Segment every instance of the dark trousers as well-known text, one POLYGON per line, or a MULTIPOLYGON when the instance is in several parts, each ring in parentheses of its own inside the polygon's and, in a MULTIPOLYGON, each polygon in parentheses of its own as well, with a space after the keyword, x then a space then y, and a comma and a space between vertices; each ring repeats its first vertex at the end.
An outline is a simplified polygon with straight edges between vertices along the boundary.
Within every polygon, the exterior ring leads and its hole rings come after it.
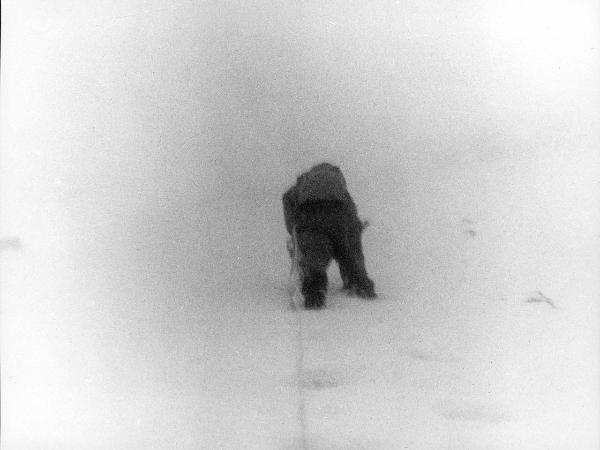
POLYGON ((327 268, 332 258, 337 261, 345 289, 349 289, 364 297, 375 297, 374 285, 367 275, 361 243, 362 224, 357 216, 355 208, 350 207, 342 202, 330 201, 320 201, 301 204, 296 211, 296 235, 301 253, 300 266, 303 273, 302 292, 305 299, 305 306, 309 308, 320 307, 324 305, 325 293, 327 286, 327 268))

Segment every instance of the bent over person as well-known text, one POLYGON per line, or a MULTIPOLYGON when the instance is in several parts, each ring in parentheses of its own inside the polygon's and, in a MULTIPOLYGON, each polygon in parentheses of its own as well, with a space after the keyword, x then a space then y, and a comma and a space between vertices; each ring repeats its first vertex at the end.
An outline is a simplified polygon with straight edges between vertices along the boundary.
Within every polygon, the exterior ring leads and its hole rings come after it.
POLYGON ((347 190, 345 179, 340 169, 328 163, 321 163, 299 176, 295 185, 284 194, 283 201, 285 223, 287 231, 296 240, 296 245, 290 248, 290 256, 299 258, 302 284, 301 289, 307 309, 322 308, 325 304, 325 294, 327 286, 327 268, 331 259, 335 259, 339 266, 344 289, 355 295, 365 298, 376 298, 373 281, 367 275, 361 241, 361 236, 364 226, 358 216, 355 204, 347 190), (293 254, 295 247, 299 250, 298 255, 293 254))

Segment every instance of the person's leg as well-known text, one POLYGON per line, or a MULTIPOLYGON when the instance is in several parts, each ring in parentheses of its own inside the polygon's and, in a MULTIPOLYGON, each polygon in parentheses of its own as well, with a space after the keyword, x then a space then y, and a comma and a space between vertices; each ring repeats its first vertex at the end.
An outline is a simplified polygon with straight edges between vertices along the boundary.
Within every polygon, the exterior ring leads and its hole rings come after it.
POLYGON ((325 270, 319 270, 312 268, 306 268, 304 272, 302 287, 302 293, 304 297, 306 309, 319 309, 325 306, 325 294, 327 286, 327 275, 325 270))
POLYGON ((339 256, 336 256, 335 258, 339 268, 340 274, 341 280, 342 278, 343 285, 342 289, 345 290, 349 290, 351 287, 350 279, 351 279, 348 267, 348 264, 344 263, 339 256))
POLYGON ((336 241, 335 256, 339 266, 341 275, 343 282, 343 288, 360 297, 367 298, 372 298, 376 297, 373 281, 368 277, 366 269, 362 250, 361 237, 362 228, 360 223, 357 219, 351 218, 351 220, 345 218, 346 222, 348 226, 344 227, 342 235, 337 237, 336 241))
POLYGON ((304 230, 297 233, 298 244, 301 252, 300 266, 302 271, 302 288, 301 290, 305 300, 305 307, 308 309, 316 309, 325 306, 325 294, 327 287, 327 268, 332 256, 332 247, 327 235, 318 231, 304 230))

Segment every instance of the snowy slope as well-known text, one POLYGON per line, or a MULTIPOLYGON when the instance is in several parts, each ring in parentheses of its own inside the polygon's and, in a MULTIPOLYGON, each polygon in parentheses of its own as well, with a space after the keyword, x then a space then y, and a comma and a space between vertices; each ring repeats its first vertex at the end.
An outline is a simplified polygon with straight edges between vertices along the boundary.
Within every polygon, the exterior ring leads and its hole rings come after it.
POLYGON ((93 3, 60 1, 51 5, 40 2, 3 2, 0 214, 2 237, 14 238, 2 253, 2 449, 371 449, 597 449, 600 445, 599 339, 600 255, 600 131, 596 7, 594 2, 532 2, 525 6, 503 2, 342 2, 274 7, 266 2, 164 2, 139 0, 93 3), (320 311, 290 311, 286 290, 288 264, 280 196, 300 171, 323 159, 341 165, 362 216, 371 219, 363 240, 368 267, 381 298, 367 302, 342 295, 335 266, 331 267, 327 309, 320 311))

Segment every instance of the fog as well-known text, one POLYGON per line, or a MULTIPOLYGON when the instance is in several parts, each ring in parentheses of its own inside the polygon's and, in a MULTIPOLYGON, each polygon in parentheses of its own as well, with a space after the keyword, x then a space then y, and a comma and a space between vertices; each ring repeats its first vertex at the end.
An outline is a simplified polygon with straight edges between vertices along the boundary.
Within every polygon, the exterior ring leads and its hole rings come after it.
MULTIPOLYGON (((582 398, 598 392, 590 374, 597 370, 598 224, 600 120, 598 7, 594 1, 470 2, 375 1, 371 2, 166 2, 137 0, 92 2, 3 1, 2 43, 0 192, 2 237, 13 243, 2 252, 2 438, 4 448, 280 448, 296 443, 295 392, 288 382, 295 363, 295 318, 285 308, 285 284, 289 273, 280 196, 300 172, 323 159, 341 166, 362 215, 372 222, 364 242, 367 261, 382 300, 369 306, 337 298, 321 316, 306 315, 307 326, 337 329, 355 347, 350 331, 362 321, 391 332, 396 319, 420 337, 431 322, 468 329, 479 319, 506 334, 512 325, 486 316, 467 301, 444 301, 467 292, 515 300, 541 289, 564 299, 569 318, 550 320, 544 336, 556 328, 573 330, 581 352, 574 367, 582 370, 582 398), (474 249, 456 238, 459 226, 476 228, 485 243, 474 249)), ((406 424, 404 439, 389 428, 376 431, 377 441, 336 441, 336 433, 324 429, 317 448, 439 448, 441 441, 419 440, 424 426, 406 424)), ((332 360, 344 345, 332 338, 313 344, 332 360)), ((485 443, 450 437, 443 448, 492 448, 485 443)), ((483 337, 455 344, 470 355, 490 342, 483 337)), ((598 442, 597 430, 578 433, 583 448, 598 442)), ((360 407, 356 411, 381 415, 385 404, 360 407)), ((541 434, 529 443, 559 446, 557 440, 543 441, 541 434)), ((514 448, 500 436, 493 448, 514 448)), ((375 392, 392 388, 376 378, 375 392)), ((374 352, 372 363, 378 366, 385 355, 374 352)), ((528 353, 510 363, 520 368, 528 353)), ((597 402, 580 410, 593 415, 597 402)), ((361 425, 349 417, 348 430, 361 425)), ((558 340, 567 346, 569 332, 558 340)))

